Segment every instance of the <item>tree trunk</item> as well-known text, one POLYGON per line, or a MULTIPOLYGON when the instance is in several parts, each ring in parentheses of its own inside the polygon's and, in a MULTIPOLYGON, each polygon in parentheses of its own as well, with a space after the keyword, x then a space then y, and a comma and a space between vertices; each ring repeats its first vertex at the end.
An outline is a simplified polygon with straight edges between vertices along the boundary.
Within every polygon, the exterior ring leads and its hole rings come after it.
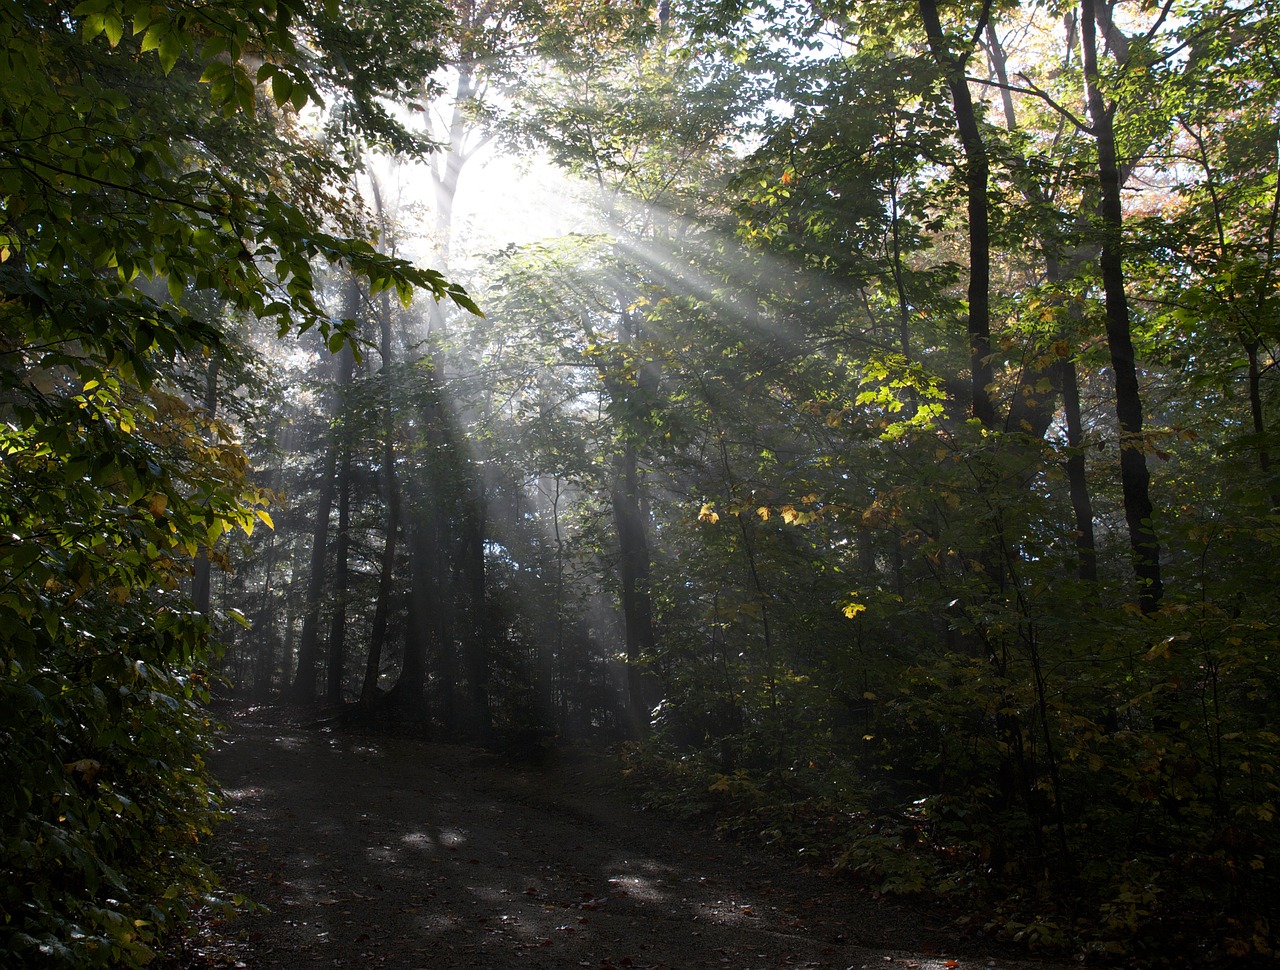
POLYGON ((1257 453, 1260 467, 1266 481, 1267 489, 1272 490, 1271 501, 1273 507, 1280 507, 1280 495, 1275 494, 1272 479, 1273 462, 1265 439, 1266 429, 1261 389, 1261 370, 1259 364, 1260 341, 1256 338, 1249 338, 1242 341, 1248 359, 1248 392, 1253 431, 1257 441, 1257 453))
MULTIPOLYGON (((438 612, 436 641, 439 649, 437 668, 440 715, 447 737, 459 737, 460 729, 458 686, 458 662, 454 634, 456 608, 452 604, 457 598, 451 596, 451 603, 443 604, 438 612)), ((442 503, 437 500, 434 512, 435 522, 435 545, 432 551, 435 560, 443 568, 449 562, 446 544, 450 529, 450 522, 442 507, 442 503)), ((440 576, 441 590, 451 589, 452 577, 440 576)))
POLYGON ((379 316, 383 389, 384 393, 383 412, 382 456, 383 484, 387 506, 385 542, 381 558, 378 590, 365 673, 360 696, 360 704, 370 710, 378 698, 382 658, 395 590, 394 577, 401 516, 401 500, 396 468, 393 379, 393 364, 390 301, 384 290, 379 316))
POLYGON ((436 591, 438 580, 437 571, 434 567, 433 541, 425 524, 415 523, 407 526, 407 540, 410 565, 410 583, 407 627, 404 646, 404 658, 399 677, 391 690, 389 698, 399 710, 418 715, 423 710, 427 668, 427 657, 433 634, 438 605, 436 591))
POLYGON ((1099 259, 1106 304, 1106 328, 1115 383, 1115 403, 1120 432, 1120 468, 1125 513, 1133 555, 1141 612, 1148 614, 1157 610, 1163 593, 1159 543, 1153 520, 1154 509, 1150 495, 1143 429, 1143 413, 1130 322, 1123 264, 1123 211, 1121 197, 1121 178, 1112 113, 1099 87, 1095 0, 1081 0, 1081 36, 1087 104, 1097 146, 1102 244, 1099 259))
MULTIPOLYGON (((210 614, 211 602, 211 565, 206 548, 201 549, 195 561, 192 583, 192 600, 195 611, 208 618, 210 614)), ((221 354, 214 352, 210 358, 206 373, 206 389, 203 403, 208 420, 212 421, 216 415, 218 399, 217 384, 222 362, 221 354)))
POLYGON ((491 735, 492 723, 489 700, 490 634, 487 612, 487 576, 484 547, 485 539, 485 494, 483 484, 472 482, 473 493, 462 522, 463 534, 461 538, 462 574, 465 584, 465 598, 470 606, 470 615, 464 643, 464 662, 470 702, 470 714, 477 741, 486 744, 491 735))
MULTIPOLYGON (((991 358, 990 319, 990 240, 988 199, 989 161, 979 126, 977 114, 965 74, 965 67, 970 51, 957 56, 949 50, 940 22, 936 0, 917 0, 933 58, 945 75, 945 81, 952 97, 958 132, 966 159, 965 177, 967 193, 970 274, 968 290, 968 331, 971 374, 972 413, 986 429, 995 427, 995 412, 989 389, 994 380, 991 358)), ((989 18, 990 3, 984 5, 978 28, 979 34, 989 18)))
POLYGON ((297 669, 291 690, 291 699, 297 703, 310 704, 315 700, 317 683, 317 665, 319 654, 319 634, 318 629, 321 598, 324 592, 324 586, 330 514, 333 502, 336 459, 335 449, 328 448, 324 457, 320 490, 315 514, 308 586, 304 607, 302 631, 298 648, 297 669))
POLYGON ((334 603, 329 635, 329 647, 326 683, 326 700, 332 704, 342 704, 346 659, 345 642, 347 605, 349 596, 350 498, 351 454, 351 439, 348 423, 344 420, 341 432, 341 455, 337 471, 337 486, 339 511, 338 530, 335 545, 335 562, 333 586, 333 599, 334 603))
POLYGON ((652 654, 655 644, 650 593, 650 564, 648 544, 641 499, 635 442, 628 441, 624 446, 616 485, 611 495, 620 553, 619 561, 627 670, 627 710, 632 734, 638 736, 645 732, 648 717, 642 672, 642 659, 652 654))
POLYGON ((1076 367, 1071 359, 1063 358, 1058 361, 1057 382, 1061 388, 1067 429, 1068 456, 1066 466, 1069 490, 1075 521, 1075 542, 1077 553, 1077 574, 1079 579, 1091 582, 1097 580, 1097 563, 1093 512, 1086 470, 1083 427, 1076 367))
POLYGON ((252 696, 259 701, 267 701, 273 686, 275 661, 274 644, 277 634, 277 614, 273 601, 274 597, 273 580, 277 558, 277 534, 272 530, 265 554, 264 577, 258 613, 253 627, 257 646, 253 670, 253 685, 252 696))
MULTIPOLYGON (((330 518, 334 501, 336 470, 339 448, 337 442, 332 439, 326 448, 315 515, 307 594, 304 606, 303 625, 298 651, 298 665, 290 696, 296 703, 309 704, 316 699, 319 655, 319 624, 321 603, 325 589, 327 553, 330 518)), ((351 380, 355 362, 349 344, 335 357, 338 385, 332 412, 336 414, 345 406, 346 390, 351 380)))
MULTIPOLYGON (((1042 438, 1052 423, 1054 411, 1054 391, 1061 394, 1067 433, 1068 457, 1065 466, 1074 518, 1078 577, 1086 582, 1097 579, 1093 509, 1087 478, 1077 371, 1073 359, 1055 352, 1044 362, 1045 356, 1038 354, 1035 364, 1024 369, 1010 406, 1006 430, 1022 431, 1035 438, 1042 438), (1038 386, 1046 376, 1050 381, 1051 393, 1043 393, 1038 386)), ((1000 85, 1006 124, 1010 131, 1017 130, 1017 119, 1008 82, 1005 52, 994 25, 986 24, 987 49, 992 69, 1000 85)), ((1044 244, 1046 281, 1051 285, 1059 284, 1066 278, 1055 243, 1051 239, 1044 244)), ((1049 205, 1049 200, 1038 184, 1030 183, 1022 190, 1026 198, 1036 206, 1049 205)), ((1073 277, 1087 259, 1078 251, 1068 261, 1067 275, 1073 277)), ((1069 312, 1073 319, 1080 315, 1073 303, 1069 312)), ((1065 339, 1075 335, 1059 332, 1059 339, 1065 339)), ((1070 45, 1066 57, 1070 60, 1070 45)))

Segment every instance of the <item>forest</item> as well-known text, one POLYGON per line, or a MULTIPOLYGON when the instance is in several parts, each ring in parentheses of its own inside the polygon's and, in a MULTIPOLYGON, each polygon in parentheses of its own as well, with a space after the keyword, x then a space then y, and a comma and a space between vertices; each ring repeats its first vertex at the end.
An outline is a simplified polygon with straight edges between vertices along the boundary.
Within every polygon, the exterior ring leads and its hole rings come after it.
POLYGON ((222 702, 293 705, 359 730, 395 732, 531 755, 556 745, 610 745, 662 809, 731 837, 810 855, 873 892, 975 907, 989 935, 1091 961, 1269 963, 1279 952, 1280 435, 1280 4, 1252 0, 6 0, 0 10, 0 960, 9 967, 145 966, 220 889, 201 846, 216 827, 220 795, 205 762, 222 702))

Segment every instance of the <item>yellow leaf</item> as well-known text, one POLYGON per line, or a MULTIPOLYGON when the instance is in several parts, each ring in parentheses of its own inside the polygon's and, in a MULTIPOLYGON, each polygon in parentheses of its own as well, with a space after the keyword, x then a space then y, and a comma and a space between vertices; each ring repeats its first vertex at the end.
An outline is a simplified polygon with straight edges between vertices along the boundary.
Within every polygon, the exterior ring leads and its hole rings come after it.
POLYGON ((714 524, 718 522, 720 518, 719 514, 714 509, 714 503, 704 503, 700 511, 699 520, 710 524, 714 524))
POLYGON ((154 492, 149 497, 149 510, 152 516, 156 518, 162 517, 167 508, 168 496, 161 492, 154 492))
POLYGON ((95 759, 89 758, 84 758, 64 765, 64 768, 68 774, 75 773, 80 774, 83 780, 87 782, 92 780, 95 775, 101 770, 101 763, 95 759))
POLYGON ((256 510, 256 515, 266 526, 274 531, 274 524, 272 518, 265 510, 256 510))
POLYGON ((771 512, 770 508, 767 506, 762 506, 756 509, 756 513, 760 517, 762 521, 766 521, 770 518, 771 512))

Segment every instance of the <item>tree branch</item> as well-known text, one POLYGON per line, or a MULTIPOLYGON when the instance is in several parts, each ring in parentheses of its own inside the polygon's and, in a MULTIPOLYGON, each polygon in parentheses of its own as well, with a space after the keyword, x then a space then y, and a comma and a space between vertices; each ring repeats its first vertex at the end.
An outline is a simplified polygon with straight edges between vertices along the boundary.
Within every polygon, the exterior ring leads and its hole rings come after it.
POLYGON ((1071 111, 1060 104, 1047 93, 1030 81, 1025 74, 1018 74, 1019 79, 1025 83, 1025 87, 973 76, 966 76, 967 81, 984 86, 1018 93, 1034 95, 1058 113, 1080 132, 1092 135, 1093 131, 1092 126, 1074 115, 1071 111))

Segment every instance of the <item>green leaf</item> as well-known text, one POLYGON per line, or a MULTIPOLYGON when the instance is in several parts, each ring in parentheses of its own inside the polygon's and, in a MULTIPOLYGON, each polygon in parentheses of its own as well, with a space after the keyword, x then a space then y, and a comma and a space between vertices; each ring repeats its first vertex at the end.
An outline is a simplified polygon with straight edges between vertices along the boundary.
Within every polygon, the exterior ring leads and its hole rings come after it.
POLYGON ((102 27, 107 37, 110 46, 115 47, 123 37, 124 27, 123 23, 118 15, 113 12, 104 16, 102 27))
POLYGON ((161 38, 158 50, 158 55, 162 71, 167 75, 171 72, 182 52, 183 42, 180 36, 174 32, 168 32, 161 38))

